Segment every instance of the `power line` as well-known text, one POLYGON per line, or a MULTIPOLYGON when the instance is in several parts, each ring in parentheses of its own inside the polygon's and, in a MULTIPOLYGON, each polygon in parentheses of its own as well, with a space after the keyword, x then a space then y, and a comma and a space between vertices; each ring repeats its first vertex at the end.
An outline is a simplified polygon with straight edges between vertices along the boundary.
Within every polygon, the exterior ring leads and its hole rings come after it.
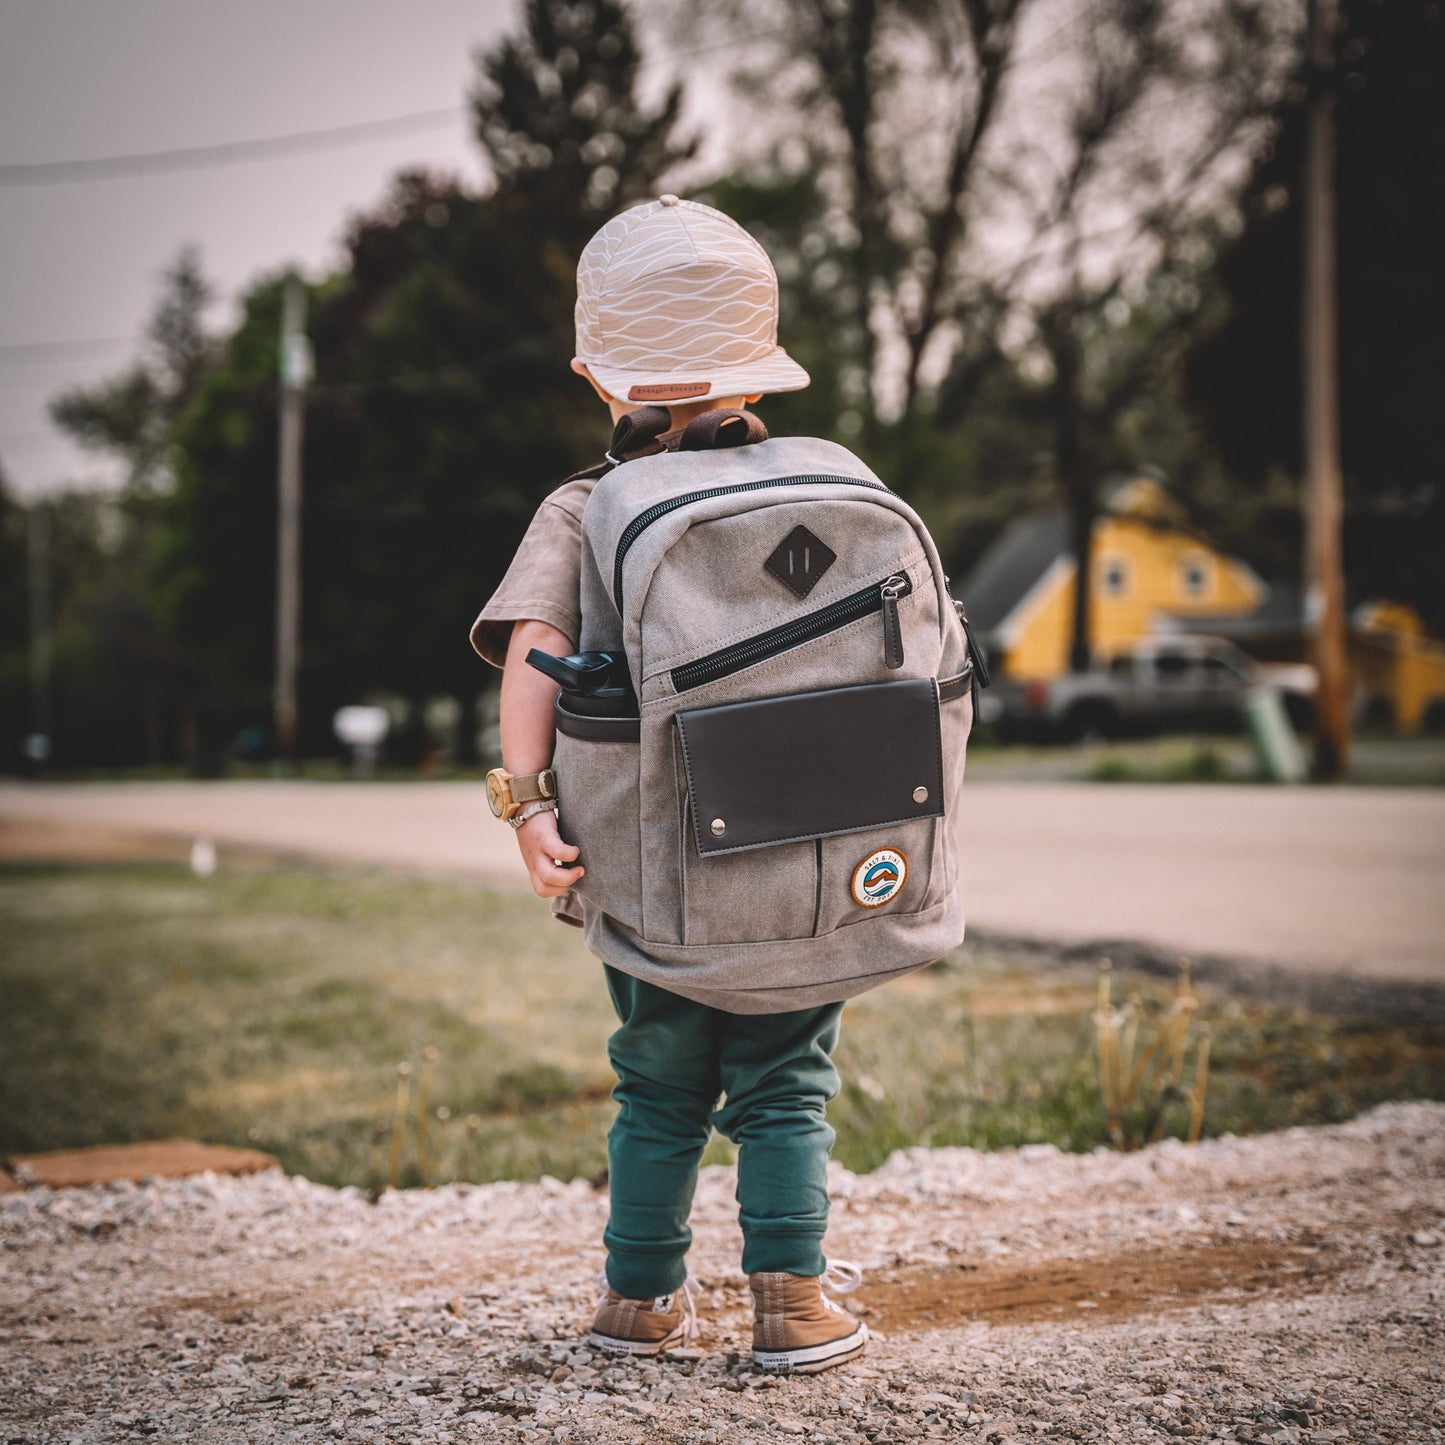
POLYGON ((0 165, 0 187, 41 186, 197 170, 351 146, 391 136, 442 128, 453 123, 467 108, 455 105, 317 130, 294 132, 267 138, 86 159, 0 165))
MULTIPOLYGON (((469 105, 453 105, 327 128, 287 133, 273 137, 103 157, 44 162, 0 164, 0 187, 45 186, 209 169, 230 165, 348 147, 392 136, 444 128, 469 111, 469 105)), ((678 48, 660 47, 662 60, 685 58, 735 46, 734 37, 678 48)), ((796 30, 790 27, 757 33, 748 37, 750 42, 795 36, 796 30)))

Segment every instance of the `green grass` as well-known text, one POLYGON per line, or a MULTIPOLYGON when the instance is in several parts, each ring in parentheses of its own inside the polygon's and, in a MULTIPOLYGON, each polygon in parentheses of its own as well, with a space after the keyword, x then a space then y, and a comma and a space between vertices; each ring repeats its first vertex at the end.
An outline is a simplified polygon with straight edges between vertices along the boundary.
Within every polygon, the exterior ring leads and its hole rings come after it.
MULTIPOLYGON (((982 724, 969 738, 969 772, 980 779, 1151 783, 1262 782, 1262 775, 1254 747, 1243 734, 1185 734, 1072 744, 1000 743, 993 729, 982 724)), ((1445 787, 1445 738, 1434 736, 1397 737, 1366 734, 1352 738, 1348 784, 1370 786, 1445 787)), ((181 764, 95 768, 51 768, 45 776, 55 783, 117 782, 196 781, 196 775, 181 764)), ((378 767, 371 779, 381 782, 480 782, 495 759, 464 766, 442 757, 427 769, 391 763, 378 767)), ((356 778, 348 762, 332 757, 307 758, 293 774, 314 782, 350 782, 356 778)), ((220 776, 230 780, 263 780, 282 775, 274 762, 227 760, 220 776)))
MULTIPOLYGON (((1261 769, 1252 744, 1243 735, 1187 734, 1080 744, 997 744, 984 732, 969 739, 969 776, 998 781, 1066 781, 1100 783, 1263 783, 1261 769)), ((1382 737, 1365 735, 1352 739, 1348 784, 1364 786, 1445 787, 1445 740, 1438 737, 1382 737)), ((1309 739, 1301 739, 1308 753, 1309 739)))
POLYGON ((1252 780, 1257 776, 1257 768, 1253 773, 1242 770, 1219 746, 1195 744, 1191 750, 1140 762, 1127 752, 1115 749, 1106 753, 1089 767, 1085 777, 1091 782, 1149 782, 1186 783, 1252 780))
MULTIPOLYGON (((613 1112, 605 1040, 615 1023, 600 969, 575 931, 551 920, 541 900, 465 884, 359 871, 225 870, 205 881, 172 864, 0 869, 0 1153, 179 1136, 266 1148, 289 1170, 331 1183, 375 1184, 385 1177, 400 1063, 410 1063, 399 1182, 417 1183, 416 1090, 427 1073, 427 1180, 595 1176, 606 1164, 605 1132, 613 1112)), ((1092 968, 1028 966, 1001 954, 969 951, 848 1003, 837 1055, 844 1091, 829 1109, 841 1162, 866 1171, 901 1145, 1052 1143, 1083 1150, 1106 1140, 1095 1075, 1092 968)), ((1445 1097, 1445 1032, 1333 1019, 1203 991, 1200 1015, 1214 1029, 1205 1133, 1241 1132, 1345 1118, 1387 1097, 1445 1097)), ((1168 983, 1116 973, 1115 999, 1137 990, 1153 1009, 1164 1005, 1168 983)), ((715 1136, 706 1159, 731 1159, 731 1144, 715 1136)), ((1171 1113, 1168 1133, 1183 1132, 1183 1106, 1171 1113)))

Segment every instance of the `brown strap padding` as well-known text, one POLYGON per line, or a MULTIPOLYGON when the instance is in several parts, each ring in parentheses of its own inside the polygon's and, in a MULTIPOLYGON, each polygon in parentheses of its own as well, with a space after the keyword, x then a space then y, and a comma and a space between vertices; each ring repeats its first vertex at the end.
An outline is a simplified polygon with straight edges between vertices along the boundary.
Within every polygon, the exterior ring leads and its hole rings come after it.
POLYGON ((664 407, 641 407, 625 414, 617 421, 604 461, 574 473, 564 480, 600 479, 621 463, 644 456, 656 454, 666 449, 657 438, 671 427, 670 413, 664 407))
POLYGON ((768 434, 765 426, 755 414, 740 409, 724 408, 701 413, 690 421, 685 428, 679 442, 679 451, 726 449, 768 440, 768 434))
POLYGON ((625 414, 617 421, 608 450, 608 458, 615 464, 658 453, 665 449, 658 437, 671 428, 671 419, 668 410, 663 407, 650 406, 638 408, 625 414))
MULTIPOLYGON (((616 424, 605 461, 573 474, 568 481, 586 478, 601 478, 621 463, 665 451, 665 446, 657 439, 671 427, 670 413, 665 407, 639 407, 623 415, 616 424)), ((705 450, 731 448, 768 440, 766 426, 754 414, 737 409, 718 409, 698 415, 686 426, 679 441, 679 450, 705 450)))

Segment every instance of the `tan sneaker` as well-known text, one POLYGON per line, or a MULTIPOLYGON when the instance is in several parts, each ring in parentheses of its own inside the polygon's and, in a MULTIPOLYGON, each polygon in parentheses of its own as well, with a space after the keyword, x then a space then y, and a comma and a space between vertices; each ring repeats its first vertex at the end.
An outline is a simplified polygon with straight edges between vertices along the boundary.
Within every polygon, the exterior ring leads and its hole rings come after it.
POLYGON ((679 1291, 648 1299, 633 1299, 622 1296, 608 1285, 604 1269, 598 1280, 601 1291, 588 1342, 602 1352, 635 1356, 656 1356, 669 1349, 686 1347, 696 1330, 696 1310, 693 1296, 700 1290, 699 1282, 690 1274, 679 1291))
POLYGON ((830 1261, 822 1277, 811 1277, 782 1272, 759 1272, 749 1276, 755 1309, 752 1360, 763 1370, 791 1373, 813 1373, 840 1364, 862 1352, 868 1337, 867 1327, 821 1291, 824 1283, 841 1294, 853 1291, 861 1281, 860 1267, 847 1261, 830 1261))

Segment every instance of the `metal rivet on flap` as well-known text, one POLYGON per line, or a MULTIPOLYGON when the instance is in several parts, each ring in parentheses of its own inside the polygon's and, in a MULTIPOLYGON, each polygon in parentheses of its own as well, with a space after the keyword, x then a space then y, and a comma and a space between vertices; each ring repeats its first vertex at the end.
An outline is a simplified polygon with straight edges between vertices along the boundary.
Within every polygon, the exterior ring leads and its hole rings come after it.
POLYGON ((720 818, 716 818, 711 822, 710 829, 714 835, 722 835, 726 829, 726 825, 724 820, 720 818))
POLYGON ((929 795, 927 787, 923 786, 919 786, 914 789, 912 795, 914 801, 921 803, 926 801, 929 795))

